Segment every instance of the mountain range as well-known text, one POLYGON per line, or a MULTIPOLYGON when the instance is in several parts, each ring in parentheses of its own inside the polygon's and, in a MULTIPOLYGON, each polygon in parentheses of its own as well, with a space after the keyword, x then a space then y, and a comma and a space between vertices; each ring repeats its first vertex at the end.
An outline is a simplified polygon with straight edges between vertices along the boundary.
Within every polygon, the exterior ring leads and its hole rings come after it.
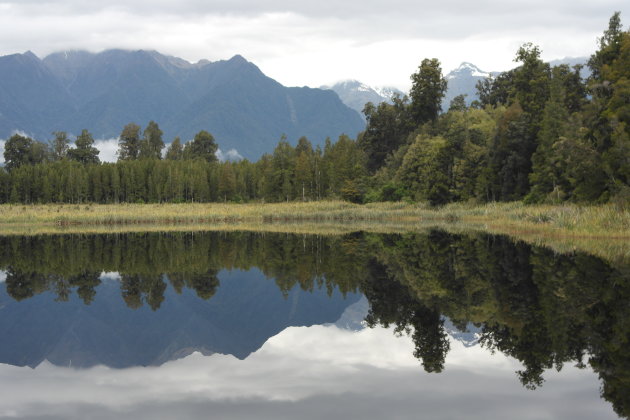
POLYGON ((150 51, 107 50, 103 52, 70 51, 51 54, 42 59, 30 52, 0 57, 0 138, 6 138, 18 130, 41 140, 50 139, 53 131, 61 130, 76 134, 86 127, 97 139, 116 138, 127 123, 132 122, 144 126, 151 120, 158 122, 168 143, 177 135, 185 142, 201 130, 212 132, 221 150, 235 149, 246 158, 255 159, 266 152, 271 152, 283 134, 294 144, 300 136, 307 136, 313 144, 322 144, 327 137, 335 138, 343 132, 353 137, 365 126, 360 114, 345 105, 333 91, 304 87, 286 87, 264 75, 257 66, 238 55, 228 60, 213 62, 203 60, 193 64, 182 59, 150 51))

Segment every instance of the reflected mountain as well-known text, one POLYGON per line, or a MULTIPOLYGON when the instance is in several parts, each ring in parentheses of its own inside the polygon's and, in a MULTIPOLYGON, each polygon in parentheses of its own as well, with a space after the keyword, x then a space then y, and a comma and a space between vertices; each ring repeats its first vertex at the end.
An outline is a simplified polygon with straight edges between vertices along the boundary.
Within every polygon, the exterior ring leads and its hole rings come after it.
POLYGON ((0 346, 0 362, 14 365, 35 367, 45 359, 56 365, 80 367, 87 367, 100 364, 118 368, 133 366, 159 365, 167 361, 186 356, 197 350, 206 355, 215 353, 230 354, 242 360, 263 345, 268 339, 290 326, 306 326, 334 322, 339 319, 346 308, 360 299, 358 294, 343 295, 335 290, 330 295, 324 290, 305 291, 296 286, 283 295, 276 285, 256 269, 249 271, 221 271, 217 277, 221 283, 212 299, 204 300, 188 289, 178 294, 173 287, 165 289, 159 310, 153 310, 148 306, 132 308, 121 296, 121 281, 104 279, 96 289, 96 297, 87 306, 78 294, 72 295, 64 302, 59 302, 51 291, 17 303, 3 291, 0 295, 0 335, 2 342, 12 344, 0 346))

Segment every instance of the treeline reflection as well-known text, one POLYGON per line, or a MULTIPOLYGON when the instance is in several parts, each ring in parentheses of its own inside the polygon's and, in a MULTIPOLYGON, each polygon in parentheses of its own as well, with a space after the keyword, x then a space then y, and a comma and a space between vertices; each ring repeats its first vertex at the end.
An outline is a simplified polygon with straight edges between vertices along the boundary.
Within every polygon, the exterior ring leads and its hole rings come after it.
POLYGON ((534 389, 543 383, 545 370, 553 368, 560 370, 565 363, 591 366, 602 380, 602 396, 610 401, 618 414, 628 417, 630 409, 630 267, 613 264, 584 253, 558 254, 548 249, 513 241, 506 237, 483 235, 454 235, 439 231, 398 235, 357 233, 343 236, 294 235, 262 233, 159 233, 100 235, 80 235, 0 238, 0 269, 6 271, 7 293, 18 301, 46 291, 52 291, 60 301, 67 300, 73 291, 87 304, 93 301, 103 272, 119 272, 122 296, 128 307, 137 308, 145 304, 155 310, 161 306, 168 283, 179 293, 185 288, 193 289, 200 298, 210 299, 221 285, 216 273, 223 269, 259 269, 285 293, 297 286, 305 290, 324 287, 330 292, 336 288, 344 293, 362 292, 371 305, 366 320, 368 325, 394 326, 398 332, 410 334, 415 345, 414 354, 428 372, 441 372, 450 346, 443 322, 446 316, 463 332, 470 323, 481 328, 481 345, 514 357, 523 364, 517 375, 524 386, 534 389))

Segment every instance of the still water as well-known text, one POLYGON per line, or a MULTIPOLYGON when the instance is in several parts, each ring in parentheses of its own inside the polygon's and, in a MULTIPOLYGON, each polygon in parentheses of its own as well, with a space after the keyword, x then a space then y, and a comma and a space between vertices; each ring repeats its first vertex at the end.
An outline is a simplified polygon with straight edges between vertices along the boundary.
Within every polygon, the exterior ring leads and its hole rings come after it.
POLYGON ((168 419, 172 418, 273 419, 363 418, 368 419, 501 419, 625 419, 630 413, 630 266, 581 253, 562 254, 498 236, 449 234, 441 231, 397 235, 358 233, 341 236, 294 235, 262 233, 163 233, 0 237, 0 418, 55 419, 168 419))

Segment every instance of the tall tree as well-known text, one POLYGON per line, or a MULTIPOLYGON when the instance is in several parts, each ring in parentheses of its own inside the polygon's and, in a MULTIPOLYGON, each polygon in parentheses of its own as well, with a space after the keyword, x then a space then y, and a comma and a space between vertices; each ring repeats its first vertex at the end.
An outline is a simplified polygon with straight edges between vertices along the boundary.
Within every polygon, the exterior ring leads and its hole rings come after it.
POLYGON ((7 170, 11 170, 26 164, 34 164, 44 162, 47 158, 47 149, 46 145, 30 138, 19 134, 15 134, 5 142, 4 159, 7 170))
POLYGON ((598 82, 602 77, 602 70, 605 65, 610 65, 615 58, 619 56, 621 40, 623 32, 619 11, 616 11, 610 19, 608 27, 604 32, 602 37, 599 40, 599 50, 594 53, 589 60, 588 65, 591 70, 591 78, 594 82, 598 82))
POLYGON ((54 161, 58 161, 62 160, 66 158, 68 153, 70 141, 65 131, 58 131, 53 133, 55 137, 51 142, 50 146, 51 152, 51 159, 54 161))
POLYGON ((411 104, 410 105, 411 115, 415 123, 419 125, 435 120, 441 111, 441 103, 447 88, 447 80, 443 77, 439 60, 435 58, 431 59, 424 59, 421 63, 417 72, 411 75, 412 87, 410 91, 411 104))
POLYGON ((166 156, 165 154, 165 159, 170 160, 181 160, 183 157, 183 148, 179 137, 176 137, 167 149, 166 156))
POLYGON ((87 129, 83 129, 81 133, 77 138, 75 142, 76 147, 69 150, 68 155, 69 158, 84 164, 99 163, 100 161, 98 156, 100 152, 97 148, 93 147, 94 140, 91 134, 87 129))
POLYGON ((383 102, 376 106, 370 102, 365 105, 363 112, 367 121, 366 130, 359 135, 358 143, 365 153, 367 157, 367 167, 369 172, 374 173, 385 164, 387 158, 405 143, 409 134, 414 128, 413 122, 409 114, 409 107, 407 97, 393 97, 393 105, 383 102))
POLYGON ((138 158, 140 151, 140 126, 134 123, 128 123, 123 129, 120 136, 119 141, 118 160, 134 160, 138 158))
POLYGON ((198 159, 202 159, 208 162, 214 162, 218 161, 216 154, 218 147, 213 136, 209 132, 202 130, 195 135, 194 139, 186 144, 185 154, 187 158, 198 159))
POLYGON ((164 144, 162 137, 163 133, 156 122, 150 121, 144 131, 140 146, 139 158, 150 159, 161 159, 161 155, 164 144))

